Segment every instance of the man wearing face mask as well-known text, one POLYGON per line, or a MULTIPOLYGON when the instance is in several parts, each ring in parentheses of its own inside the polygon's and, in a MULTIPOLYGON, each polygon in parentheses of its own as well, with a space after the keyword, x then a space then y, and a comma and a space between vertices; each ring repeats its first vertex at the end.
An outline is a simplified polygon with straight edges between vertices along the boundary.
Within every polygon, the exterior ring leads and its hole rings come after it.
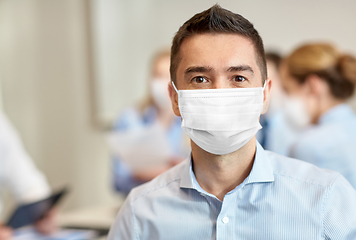
POLYGON ((267 76, 263 44, 259 35, 250 22, 241 16, 215 5, 211 8, 194 16, 181 26, 173 40, 171 56, 171 74, 172 82, 169 87, 174 114, 182 117, 182 128, 191 139, 191 157, 148 183, 132 190, 125 203, 122 207, 109 233, 109 240, 130 239, 259 239, 355 239, 356 233, 356 192, 340 174, 318 168, 313 165, 265 151, 256 141, 255 134, 260 129, 259 116, 267 110, 271 81, 267 76))

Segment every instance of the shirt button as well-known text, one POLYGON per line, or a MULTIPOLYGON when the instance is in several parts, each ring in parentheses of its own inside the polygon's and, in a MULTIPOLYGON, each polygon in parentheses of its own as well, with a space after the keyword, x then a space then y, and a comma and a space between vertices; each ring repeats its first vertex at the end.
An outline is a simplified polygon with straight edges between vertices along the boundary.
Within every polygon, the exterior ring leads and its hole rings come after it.
POLYGON ((222 220, 223 223, 225 224, 229 222, 229 218, 228 217, 224 217, 222 220))

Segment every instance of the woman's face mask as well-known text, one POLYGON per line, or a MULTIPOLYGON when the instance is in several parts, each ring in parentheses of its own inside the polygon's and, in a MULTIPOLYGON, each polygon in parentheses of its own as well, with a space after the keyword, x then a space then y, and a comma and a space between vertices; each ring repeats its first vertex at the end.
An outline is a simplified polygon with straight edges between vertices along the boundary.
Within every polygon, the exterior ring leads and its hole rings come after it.
POLYGON ((157 107, 164 111, 172 111, 171 106, 171 101, 169 96, 168 87, 169 79, 161 79, 155 78, 151 80, 150 85, 150 89, 152 96, 153 100, 157 107))
POLYGON ((158 59, 156 61, 153 67, 152 78, 149 84, 150 84, 150 90, 153 100, 155 104, 159 109, 160 110, 165 112, 167 111, 172 112, 171 106, 171 102, 168 90, 168 85, 170 81, 170 74, 169 70, 170 66, 170 56, 168 55, 164 55, 166 56, 162 56, 158 59))
POLYGON ((286 117, 290 124, 297 129, 303 129, 309 126, 314 121, 314 117, 317 111, 317 98, 312 92, 311 88, 310 83, 306 81, 305 83, 301 84, 294 78, 289 75, 286 66, 281 65, 281 80, 284 89, 286 93, 286 95, 283 101, 283 106, 286 117))
POLYGON ((311 117, 308 111, 307 104, 305 100, 301 97, 293 96, 289 96, 284 99, 284 107, 287 120, 290 122, 293 127, 299 129, 303 129, 310 125, 311 123, 311 117))

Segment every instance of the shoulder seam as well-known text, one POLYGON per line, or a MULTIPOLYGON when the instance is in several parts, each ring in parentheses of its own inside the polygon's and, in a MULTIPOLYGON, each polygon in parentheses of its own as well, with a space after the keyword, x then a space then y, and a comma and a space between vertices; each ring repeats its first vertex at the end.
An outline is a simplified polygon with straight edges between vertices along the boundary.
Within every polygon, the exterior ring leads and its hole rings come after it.
POLYGON ((139 194, 141 195, 135 196, 136 197, 132 200, 132 204, 133 203, 138 199, 148 194, 163 188, 168 186, 169 185, 173 182, 175 182, 181 179, 181 177, 179 177, 174 179, 173 179, 170 181, 161 186, 155 188, 144 192, 144 193, 139 194))
POLYGON ((337 173, 334 179, 331 183, 327 188, 327 191, 325 196, 325 200, 323 201, 322 214, 322 225, 323 237, 325 238, 326 233, 325 232, 325 223, 324 219, 326 204, 328 200, 329 196, 329 195, 334 184, 336 180, 337 179, 342 175, 339 173, 337 173))
POLYGON ((335 177, 333 181, 331 182, 329 186, 327 185, 323 185, 319 183, 316 182, 303 180, 296 177, 291 176, 282 174, 280 173, 273 173, 273 175, 278 176, 286 177, 289 178, 294 179, 301 182, 310 184, 318 186, 322 186, 327 187, 331 186, 335 181, 335 180, 340 174, 336 172, 334 175, 335 175, 335 177))
POLYGON ((139 231, 138 231, 136 219, 134 211, 135 211, 135 210, 132 203, 134 202, 130 201, 130 206, 132 210, 131 212, 132 216, 133 222, 134 227, 135 239, 140 239, 139 236, 139 231))

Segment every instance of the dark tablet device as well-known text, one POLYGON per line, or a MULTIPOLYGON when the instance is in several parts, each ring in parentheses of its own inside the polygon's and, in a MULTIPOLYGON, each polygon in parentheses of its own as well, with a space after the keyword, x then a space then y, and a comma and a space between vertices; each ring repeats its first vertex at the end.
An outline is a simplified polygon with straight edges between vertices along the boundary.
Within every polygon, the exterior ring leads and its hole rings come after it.
POLYGON ((67 193, 67 188, 65 188, 55 193, 49 197, 39 201, 27 204, 21 205, 17 208, 11 216, 7 224, 10 227, 14 229, 24 226, 32 224, 36 222, 45 216, 45 215, 52 207, 56 205, 61 198, 67 193))

